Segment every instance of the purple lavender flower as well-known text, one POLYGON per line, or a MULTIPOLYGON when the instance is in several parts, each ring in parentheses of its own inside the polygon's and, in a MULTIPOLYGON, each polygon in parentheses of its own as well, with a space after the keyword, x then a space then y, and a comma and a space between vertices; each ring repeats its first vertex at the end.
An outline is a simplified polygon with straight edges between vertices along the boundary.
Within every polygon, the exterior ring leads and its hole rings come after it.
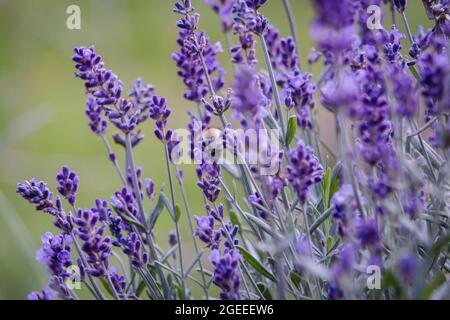
POLYGON ((147 178, 147 179, 144 180, 145 190, 146 196, 150 199, 151 203, 154 199, 155 195, 155 185, 153 181, 153 180, 147 178))
POLYGON ((64 211, 60 197, 53 198, 53 193, 49 190, 44 182, 38 182, 34 179, 17 184, 17 192, 30 203, 35 204, 35 209, 38 211, 42 211, 55 217, 54 225, 65 232, 70 232, 72 229, 71 217, 67 214, 64 211))
POLYGON ((88 125, 95 134, 100 136, 104 135, 107 129, 107 124, 108 126, 107 120, 103 118, 102 113, 102 108, 101 106, 97 104, 96 100, 92 97, 88 97, 86 104, 86 114, 88 117, 90 121, 88 125))
POLYGON ((243 65, 238 70, 234 81, 233 88, 235 96, 232 106, 235 120, 240 120, 241 124, 245 129, 250 127, 257 128, 261 125, 263 119, 267 112, 266 109, 270 101, 263 95, 256 76, 257 72, 253 67, 243 65))
POLYGON ((408 190, 401 193, 400 198, 403 208, 406 214, 413 219, 417 217, 420 213, 424 212, 425 208, 425 193, 421 184, 417 183, 411 185, 408 190))
POLYGON ((360 242, 362 247, 366 247, 369 246, 374 247, 378 247, 381 237, 378 225, 374 218, 370 218, 366 219, 359 218, 355 221, 356 223, 356 237, 360 242))
POLYGON ((120 275, 117 270, 117 268, 116 268, 111 267, 109 271, 110 280, 119 296, 119 297, 123 298, 126 297, 125 290, 126 292, 126 279, 124 275, 120 275))
POLYGON ((32 292, 27 296, 27 300, 54 300, 57 298, 57 294, 55 291, 48 287, 45 287, 42 291, 38 292, 32 292))
POLYGON ((193 8, 190 0, 182 1, 176 3, 174 11, 184 16, 178 21, 177 25, 180 30, 177 43, 181 50, 172 54, 172 58, 176 63, 179 70, 178 75, 182 78, 184 83, 188 90, 184 95, 187 100, 198 102, 208 94, 209 90, 204 68, 203 67, 202 59, 204 60, 208 73, 215 91, 220 90, 224 84, 223 77, 225 72, 217 60, 217 54, 223 51, 219 42, 212 46, 209 38, 202 32, 197 32, 197 28, 199 20, 199 14, 191 15, 193 8))
POLYGON ((198 226, 194 233, 194 236, 197 236, 200 240, 206 244, 208 248, 217 249, 219 248, 221 237, 221 232, 214 229, 215 226, 213 217, 209 215, 200 217, 196 216, 193 216, 198 226))
POLYGON ((145 267, 148 262, 148 254, 144 251, 142 247, 142 243, 139 239, 138 235, 134 232, 122 240, 123 250, 124 254, 128 255, 130 257, 132 265, 137 268, 145 267))
POLYGON ((401 32, 400 33, 396 27, 397 26, 393 26, 389 34, 386 35, 387 40, 388 39, 385 43, 383 51, 386 58, 390 63, 394 63, 398 61, 401 57, 401 53, 402 47, 401 42, 405 37, 401 32))
POLYGON ((269 22, 262 14, 256 11, 260 5, 260 1, 251 1, 237 0, 233 9, 234 18, 235 26, 235 32, 240 28, 246 29, 246 32, 251 32, 258 35, 263 35, 263 34, 269 26, 269 22))
POLYGON ((418 262, 415 256, 410 254, 408 255, 404 255, 400 260, 398 263, 398 268, 402 279, 405 284, 410 285, 413 283, 418 266, 418 262))
POLYGON ((169 142, 171 137, 168 135, 170 131, 164 133, 166 128, 168 119, 171 114, 171 110, 168 106, 167 101, 164 97, 158 98, 155 94, 153 97, 151 106, 149 110, 150 116, 155 122, 156 126, 155 135, 159 140, 169 142))
POLYGON ((110 202, 112 206, 117 213, 122 216, 129 216, 133 217, 139 221, 141 221, 140 215, 138 211, 136 199, 134 193, 130 192, 127 188, 123 187, 120 191, 115 192, 114 196, 111 197, 110 202))
MULTIPOLYGON (((231 48, 232 62, 236 64, 242 64, 255 65, 257 62, 255 48, 254 34, 264 35, 269 27, 268 20, 264 18, 261 14, 257 12, 243 0, 236 0, 233 9, 233 28, 234 34, 239 38, 239 44, 231 48)), ((274 30, 273 29, 268 31, 270 32, 274 30)))
POLYGON ((407 4, 407 0, 392 0, 393 3, 396 9, 400 12, 404 12, 406 8, 407 4))
POLYGON ((121 130, 124 134, 128 134, 134 130, 137 126, 140 118, 140 111, 130 100, 126 99, 119 99, 116 105, 116 108, 112 110, 106 112, 106 114, 110 120, 116 127, 117 129, 121 130))
POLYGON ((390 113, 385 94, 386 90, 383 73, 377 63, 368 64, 364 74, 363 85, 363 111, 360 122, 358 126, 359 143, 359 150, 363 160, 371 165, 375 165, 381 160, 384 155, 392 153, 391 136, 392 138, 392 124, 390 118, 390 113))
POLYGON ((300 237, 295 241, 294 246, 295 252, 298 257, 296 257, 298 261, 294 263, 294 267, 296 271, 300 274, 302 274, 305 270, 305 263, 308 261, 312 261, 313 256, 310 247, 308 238, 305 235, 304 237, 300 237))
POLYGON ((26 200, 30 203, 36 205, 35 209, 38 211, 43 211, 49 213, 53 213, 54 208, 53 199, 53 194, 48 188, 44 181, 39 182, 34 179, 30 179, 32 180, 27 180, 23 183, 17 183, 17 192, 26 200))
POLYGON ((264 203, 260 195, 256 192, 248 197, 248 199, 255 207, 255 209, 258 214, 262 219, 266 220, 268 217, 268 215, 266 211, 259 208, 257 205, 264 207, 264 203))
POLYGON ((169 231, 168 238, 168 242, 171 247, 175 246, 178 242, 178 240, 176 232, 173 229, 170 233, 169 231))
POLYGON ((79 180, 77 174, 68 167, 67 166, 63 166, 60 172, 57 174, 56 179, 58 183, 57 190, 72 206, 75 205, 76 199, 76 194, 78 190, 78 182, 79 180))
POLYGON ((235 248, 239 243, 238 239, 236 239, 237 234, 239 231, 239 227, 235 225, 234 225, 229 221, 220 229, 222 236, 225 238, 224 245, 225 248, 231 250, 235 248))
POLYGON ((224 254, 220 254, 220 251, 216 249, 212 251, 209 257, 210 262, 214 265, 215 269, 214 270, 213 283, 217 286, 222 289, 220 296, 222 300, 240 300, 240 295, 239 290, 241 279, 238 267, 240 262, 241 256, 237 250, 225 250, 224 254))
POLYGON ((344 293, 341 288, 337 286, 333 283, 328 283, 327 286, 328 291, 327 294, 327 300, 340 300, 344 299, 344 293))
POLYGON ((303 128, 312 128, 313 124, 310 115, 310 110, 314 105, 313 97, 317 87, 311 82, 312 76, 310 73, 306 73, 302 76, 298 70, 286 75, 287 80, 283 92, 285 96, 285 103, 288 108, 296 108, 297 112, 299 125, 303 128))
POLYGON ((340 285, 340 283, 350 276, 354 267, 354 263, 356 262, 356 255, 357 251, 354 245, 350 244, 346 244, 342 246, 338 253, 337 258, 334 262, 331 268, 332 276, 332 281, 328 283, 328 290, 327 299, 332 300, 337 300, 344 299, 345 296, 343 288, 340 285))
POLYGON ((433 31, 435 35, 439 37, 444 36, 447 38, 450 36, 450 23, 448 17, 450 10, 450 4, 448 0, 436 0, 432 2, 424 2, 429 18, 435 20, 436 24, 433 31))
POLYGON ((196 184, 201 190, 202 188, 203 193, 208 200, 212 202, 215 202, 219 196, 221 191, 220 184, 221 168, 217 163, 213 163, 203 162, 197 169, 197 175, 200 181, 196 184))
POLYGON ((101 221, 99 214, 95 211, 87 209, 80 209, 77 213, 77 217, 74 217, 74 222, 77 226, 76 231, 77 236, 82 240, 82 250, 87 254, 87 261, 90 266, 84 271, 95 277, 104 277, 109 266, 109 257, 111 250, 111 240, 108 236, 104 237, 105 223, 101 221))
POLYGON ((108 203, 107 201, 103 201, 99 199, 96 199, 95 202, 95 207, 94 207, 91 209, 94 214, 98 216, 99 220, 103 222, 107 220, 111 215, 112 214, 112 210, 108 207, 108 203))
POLYGON ((268 0, 245 0, 247 5, 248 6, 253 9, 257 10, 265 4, 268 0))
POLYGON ((228 89, 227 96, 223 97, 217 95, 210 98, 211 99, 211 103, 207 102, 203 97, 201 101, 207 111, 212 113, 216 115, 220 115, 222 114, 230 108, 232 104, 232 91, 228 89))
POLYGON ((359 113, 358 110, 361 106, 357 103, 360 99, 360 88, 355 75, 347 71, 343 71, 334 78, 326 80, 325 84, 321 86, 320 91, 322 104, 328 109, 333 112, 338 112, 342 110, 345 113, 352 115, 355 113, 359 113))
POLYGON ((42 264, 47 266, 48 272, 52 275, 58 276, 65 278, 69 276, 69 273, 67 272, 67 268, 72 265, 71 249, 72 239, 66 234, 54 235, 50 232, 46 232, 41 239, 42 243, 42 247, 37 251, 36 256, 37 261, 42 264))
POLYGON ((154 94, 155 96, 155 90, 153 86, 142 81, 142 79, 137 79, 134 83, 128 96, 130 100, 139 113, 137 122, 138 124, 142 123, 150 117, 148 111, 152 105, 154 94))
MULTIPOLYGON (((141 199, 144 199, 144 193, 143 186, 142 175, 143 173, 141 168, 137 167, 135 171, 135 172, 137 179, 137 189, 141 192, 139 192, 141 199)), ((129 169, 127 170, 126 181, 128 186, 130 190, 133 190, 133 180, 132 176, 133 176, 131 169, 129 169)))
POLYGON ((273 67, 275 71, 276 70, 280 67, 281 62, 280 45, 280 33, 278 29, 274 26, 273 25, 269 25, 265 31, 263 35, 267 45, 270 58, 273 67))
POLYGON ((296 148, 290 151, 288 157, 291 164, 287 168, 287 178, 296 192, 299 199, 302 203, 306 202, 308 190, 312 185, 322 181, 324 173, 323 168, 319 161, 314 154, 312 149, 306 145, 300 140, 296 148))
MULTIPOLYGON (((144 139, 144 135, 141 134, 140 130, 135 130, 137 131, 131 132, 129 134, 131 142, 132 148, 134 148, 144 139)), ((126 138, 122 135, 118 133, 117 133, 113 135, 113 139, 115 143, 123 147, 124 148, 126 148, 126 138)), ((110 156, 110 160, 115 158, 114 154, 113 154, 111 155, 110 156)))
POLYGON ((80 47, 78 48, 74 48, 75 55, 71 58, 76 64, 75 66, 78 71, 75 76, 85 81, 85 86, 87 93, 95 97, 97 104, 103 106, 115 105, 122 94, 122 83, 115 74, 114 74, 109 70, 105 69, 102 57, 96 54, 94 47, 80 47))
MULTIPOLYGON (((368 28, 368 22, 370 17, 367 9, 369 6, 374 5, 379 6, 377 7, 382 8, 382 0, 359 0, 358 15, 358 19, 357 19, 360 31, 360 37, 363 45, 368 44, 374 45, 376 42, 376 32, 368 28)), ((382 19, 385 17, 383 13, 382 19)))
POLYGON ((448 104, 445 103, 444 99, 446 90, 445 85, 447 84, 446 79, 447 76, 450 71, 450 65, 447 51, 444 48, 444 41, 440 38, 434 38, 432 44, 428 50, 422 53, 419 59, 419 64, 421 75, 422 94, 426 101, 426 121, 428 121, 435 116, 441 111, 447 111, 450 109, 448 104))
POLYGON ((311 32, 312 38, 317 42, 319 50, 333 54, 337 54, 350 49, 355 36, 355 31, 353 27, 354 17, 356 6, 352 0, 337 1, 333 0, 312 0, 316 11, 316 17, 311 28, 311 32))
POLYGON ((396 100, 396 112, 399 116, 411 119, 417 114, 419 107, 416 91, 415 81, 404 66, 395 65, 391 65, 389 69, 389 77, 392 83, 392 92, 396 100))
POLYGON ((336 220, 337 224, 338 232, 339 236, 343 237, 347 236, 348 232, 348 227, 352 225, 352 218, 360 214, 358 210, 351 185, 347 184, 343 184, 338 191, 334 194, 331 202, 333 207, 332 217, 336 220))
POLYGON ((215 220, 220 222, 223 220, 224 216, 224 212, 225 210, 223 205, 221 204, 219 204, 216 210, 212 208, 208 205, 205 206, 209 216, 212 216, 215 220))

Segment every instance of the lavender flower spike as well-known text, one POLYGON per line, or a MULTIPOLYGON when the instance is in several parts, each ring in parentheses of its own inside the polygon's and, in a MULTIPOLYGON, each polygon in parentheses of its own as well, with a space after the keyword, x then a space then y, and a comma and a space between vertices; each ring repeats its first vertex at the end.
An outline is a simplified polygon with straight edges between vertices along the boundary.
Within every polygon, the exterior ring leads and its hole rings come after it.
POLYGON ((78 190, 78 177, 75 172, 70 170, 67 166, 63 166, 60 172, 57 174, 56 179, 58 183, 57 189, 60 194, 73 206, 76 201, 76 194, 78 190))
POLYGON ((227 250, 222 256, 218 250, 213 250, 209 258, 209 259, 214 266, 215 267, 214 272, 213 283, 223 290, 220 295, 222 300, 240 300, 240 296, 239 289, 241 281, 238 267, 241 257, 237 250, 227 250))
POLYGON ((95 97, 97 103, 102 106, 115 105, 122 94, 123 85, 116 75, 109 70, 105 69, 102 57, 96 54, 94 47, 80 47, 74 49, 75 55, 71 58, 76 64, 75 66, 78 71, 75 76, 85 81, 85 86, 87 93, 95 97))
POLYGON ((319 161, 314 154, 312 149, 306 145, 300 140, 296 148, 289 152, 288 157, 291 163, 287 168, 287 177, 296 192, 299 199, 303 204, 306 201, 309 187, 323 180, 324 173, 323 168, 319 161))

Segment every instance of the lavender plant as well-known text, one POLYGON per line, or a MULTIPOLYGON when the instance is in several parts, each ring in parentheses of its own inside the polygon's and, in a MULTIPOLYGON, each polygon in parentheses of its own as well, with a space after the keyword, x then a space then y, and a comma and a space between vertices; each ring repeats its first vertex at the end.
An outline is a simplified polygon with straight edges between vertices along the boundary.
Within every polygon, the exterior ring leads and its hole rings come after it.
POLYGON ((122 82, 106 65, 93 46, 74 48, 75 76, 83 81, 89 129, 104 142, 108 157, 122 185, 108 200, 95 199, 93 208, 79 208, 77 193, 84 183, 71 168, 64 166, 56 177, 56 195, 46 183, 31 179, 17 185, 17 192, 38 210, 53 217, 58 234, 45 233, 36 260, 47 267, 50 277, 49 285, 41 291, 30 293, 29 299, 79 299, 73 281, 77 281, 97 299, 226 299, 450 299, 450 190, 449 169, 450 125, 449 0, 424 0, 425 14, 436 23, 433 29, 412 34, 407 18, 408 1, 383 1, 404 24, 407 34, 402 34, 396 25, 374 30, 367 27, 367 6, 382 5, 382 0, 311 0, 316 13, 310 33, 316 45, 308 59, 309 64, 317 63, 323 56, 324 72, 316 76, 302 70, 299 41, 289 0, 283 1, 292 33, 284 38, 263 13, 267 0, 205 0, 217 15, 228 42, 225 51, 219 42, 214 43, 200 27, 200 17, 190 0, 175 1, 174 11, 178 16, 177 50, 172 56, 186 89, 184 98, 193 104, 187 131, 187 144, 169 125, 172 115, 168 99, 158 96, 154 87, 138 79, 125 96, 122 82), (134 152, 144 138, 141 132, 151 126, 166 158, 168 195, 163 187, 157 195, 155 185, 135 163, 134 152), (326 145, 320 136, 317 109, 323 107, 334 115, 337 141, 336 151, 326 145), (183 150, 194 164, 182 168, 195 170, 198 178, 196 194, 186 192, 179 159, 183 150), (171 215, 174 230, 167 236, 169 246, 155 242, 154 232, 158 218, 165 211, 171 215), (196 254, 184 253, 181 226, 186 220, 196 254), (217 60, 220 53, 234 64, 232 83, 225 83, 225 71, 217 60), (111 127, 116 129, 112 139, 123 147, 124 163, 113 153, 108 137, 111 127), (204 201, 204 210, 193 215, 188 198, 196 196, 204 201), (224 129, 211 136, 208 129, 216 121, 224 129), (262 154, 270 159, 271 170, 261 160, 262 154), (249 132, 265 132, 253 141, 249 132), (277 132, 275 141, 266 133, 271 130, 277 132), (235 131, 243 128, 246 134, 241 138, 235 131), (178 189, 182 203, 175 196, 178 189))

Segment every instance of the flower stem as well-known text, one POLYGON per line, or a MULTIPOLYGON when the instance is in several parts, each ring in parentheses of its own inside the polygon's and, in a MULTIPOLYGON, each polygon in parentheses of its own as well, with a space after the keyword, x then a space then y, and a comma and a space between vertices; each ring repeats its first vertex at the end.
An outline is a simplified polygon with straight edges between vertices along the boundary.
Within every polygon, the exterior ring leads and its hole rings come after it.
MULTIPOLYGON (((184 270, 182 252, 182 244, 181 246, 182 240, 180 234, 179 228, 179 224, 176 217, 173 217, 175 223, 176 233, 178 241, 178 249, 180 269, 180 272, 182 276, 180 280, 181 281, 182 291, 183 291, 182 298, 183 300, 185 297, 185 291, 184 274, 184 270)), ((175 213, 175 208, 176 206, 175 201, 175 197, 174 193, 172 173, 170 163, 169 156, 169 152, 167 144, 164 145, 165 152, 166 164, 167 168, 167 172, 169 180, 170 191, 171 195, 172 207, 174 211, 174 215, 175 213)))
MULTIPOLYGON (((124 186, 126 186, 126 181, 118 163, 117 159, 113 158, 115 159, 110 161, 114 162, 113 163, 116 171, 120 179, 124 186)), ((107 139, 103 134, 101 137, 104 144, 108 152, 109 157, 110 156, 113 154, 114 154, 112 149, 107 139)))
MULTIPOLYGON (((179 187, 183 200, 186 212, 187 212, 189 226, 191 233, 196 254, 197 255, 199 254, 199 250, 198 245, 196 239, 194 235, 194 230, 192 222, 192 214, 189 205, 184 187, 182 182, 180 179, 176 179, 178 180, 179 187)), ((207 286, 208 288, 203 268, 203 266, 201 260, 199 258, 198 263, 200 270, 202 279, 204 294, 205 292, 205 297, 207 300, 209 296, 207 286)))
MULTIPOLYGON (((79 245, 73 230, 70 234, 70 235, 74 243, 75 247, 82 262, 83 266, 86 270, 89 266, 85 257, 79 245)), ((90 273, 86 271, 87 276, 92 285, 92 287, 95 293, 96 298, 99 300, 105 300, 105 298, 103 294, 99 288, 98 287, 94 279, 90 274, 90 273)))
POLYGON ((276 81, 274 72, 270 58, 268 50, 267 44, 263 35, 259 35, 259 36, 263 50, 266 65, 269 75, 271 82, 277 112, 280 123, 283 139, 285 142, 286 130, 282 110, 280 97, 276 81))
POLYGON ((298 57, 298 67, 300 71, 301 72, 302 72, 301 59, 299 43, 298 38, 297 30, 296 30, 294 18, 293 13, 290 2, 289 0, 283 0, 284 7, 287 15, 291 32, 293 38, 295 43, 298 57))
MULTIPOLYGON (((132 179, 134 192, 136 199, 138 203, 139 211, 143 222, 145 225, 145 213, 140 193, 138 189, 139 187, 133 154, 131 141, 130 134, 127 134, 125 139, 126 145, 126 156, 128 160, 127 163, 131 172, 132 179)), ((147 240, 150 251, 150 255, 153 260, 157 262, 158 258, 152 237, 148 234, 152 231, 148 230, 147 240)), ((160 280, 165 292, 166 297, 169 293, 169 289, 165 278, 161 268, 159 264, 155 264, 160 280)))
POLYGON ((409 24, 404 10, 401 14, 401 16, 403 20, 405 27, 405 28, 407 32, 411 47, 412 46, 414 45, 414 40, 409 24))

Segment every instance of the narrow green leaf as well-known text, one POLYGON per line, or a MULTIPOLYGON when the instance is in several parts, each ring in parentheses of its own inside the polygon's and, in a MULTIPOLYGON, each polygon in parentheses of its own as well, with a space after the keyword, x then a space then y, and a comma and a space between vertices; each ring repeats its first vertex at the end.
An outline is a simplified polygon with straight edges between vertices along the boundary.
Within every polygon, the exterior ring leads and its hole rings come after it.
POLYGON ((322 213, 316 221, 315 220, 313 224, 310 228, 310 233, 312 234, 326 219, 330 216, 332 212, 332 208, 328 208, 325 212, 322 213))
POLYGON ((114 208, 114 210, 118 216, 119 216, 126 222, 137 227, 138 228, 142 231, 147 232, 147 231, 144 225, 143 225, 139 222, 127 216, 114 208))
POLYGON ((140 297, 146 287, 146 285, 145 281, 141 281, 136 291, 136 295, 139 297, 140 297))
POLYGON ((274 276, 254 257, 245 249, 239 246, 237 246, 237 247, 244 258, 252 267, 262 275, 270 280, 274 282, 276 282, 276 280, 274 276))
POLYGON ((391 271, 387 271, 384 276, 383 279, 383 283, 382 287, 387 289, 392 288, 393 288, 395 294, 394 299, 400 299, 403 295, 401 286, 394 275, 391 271))
POLYGON ((175 215, 174 208, 172 206, 171 202, 167 196, 166 196, 164 192, 161 192, 160 197, 161 197, 165 207, 166 207, 170 215, 175 222, 175 215))
POLYGON ((291 271, 290 274, 290 278, 292 282, 297 289, 300 289, 301 276, 295 271, 291 271))
POLYGON ((175 206, 175 222, 177 222, 178 223, 181 216, 181 209, 179 205, 177 203, 175 206))
POLYGON ((331 237, 327 237, 326 246, 327 253, 328 251, 329 253, 331 249, 333 244, 333 238, 331 237))
POLYGON ((152 212, 150 213, 149 218, 148 224, 151 231, 153 229, 155 225, 157 220, 162 212, 164 208, 164 204, 163 197, 160 195, 163 194, 163 188, 161 188, 160 193, 157 204, 156 205, 152 212))
POLYGON ((273 231, 267 223, 266 223, 261 219, 251 214, 247 213, 245 215, 249 220, 253 222, 259 227, 263 230, 270 235, 274 235, 273 231))
POLYGON ((271 293, 267 286, 264 283, 260 282, 256 284, 259 290, 262 294, 266 300, 273 300, 272 294, 271 293))
POLYGON ((339 190, 339 182, 342 170, 342 163, 340 162, 338 162, 334 167, 332 171, 331 177, 331 181, 330 196, 329 194, 330 199, 332 198, 335 193, 339 190))
POLYGON ((101 282, 103 286, 106 290, 112 297, 113 293, 110 287, 108 282, 105 277, 102 277, 101 280, 101 282))
POLYGON ((290 117, 288 121, 288 126, 286 134, 286 146, 289 146, 292 142, 295 136, 297 129, 297 119, 296 115, 294 115, 290 117))
POLYGON ((242 232, 242 226, 238 216, 237 217, 237 213, 232 210, 229 211, 230 220, 234 226, 235 225, 238 226, 239 230, 239 232, 242 232))
POLYGON ((409 69, 417 81, 421 81, 421 79, 420 75, 418 71, 414 65, 410 65, 412 66, 409 66, 409 69))
POLYGON ((442 273, 438 273, 435 279, 427 286, 423 292, 422 297, 423 300, 429 300, 434 292, 435 292, 437 288, 445 282, 445 277, 442 273))

